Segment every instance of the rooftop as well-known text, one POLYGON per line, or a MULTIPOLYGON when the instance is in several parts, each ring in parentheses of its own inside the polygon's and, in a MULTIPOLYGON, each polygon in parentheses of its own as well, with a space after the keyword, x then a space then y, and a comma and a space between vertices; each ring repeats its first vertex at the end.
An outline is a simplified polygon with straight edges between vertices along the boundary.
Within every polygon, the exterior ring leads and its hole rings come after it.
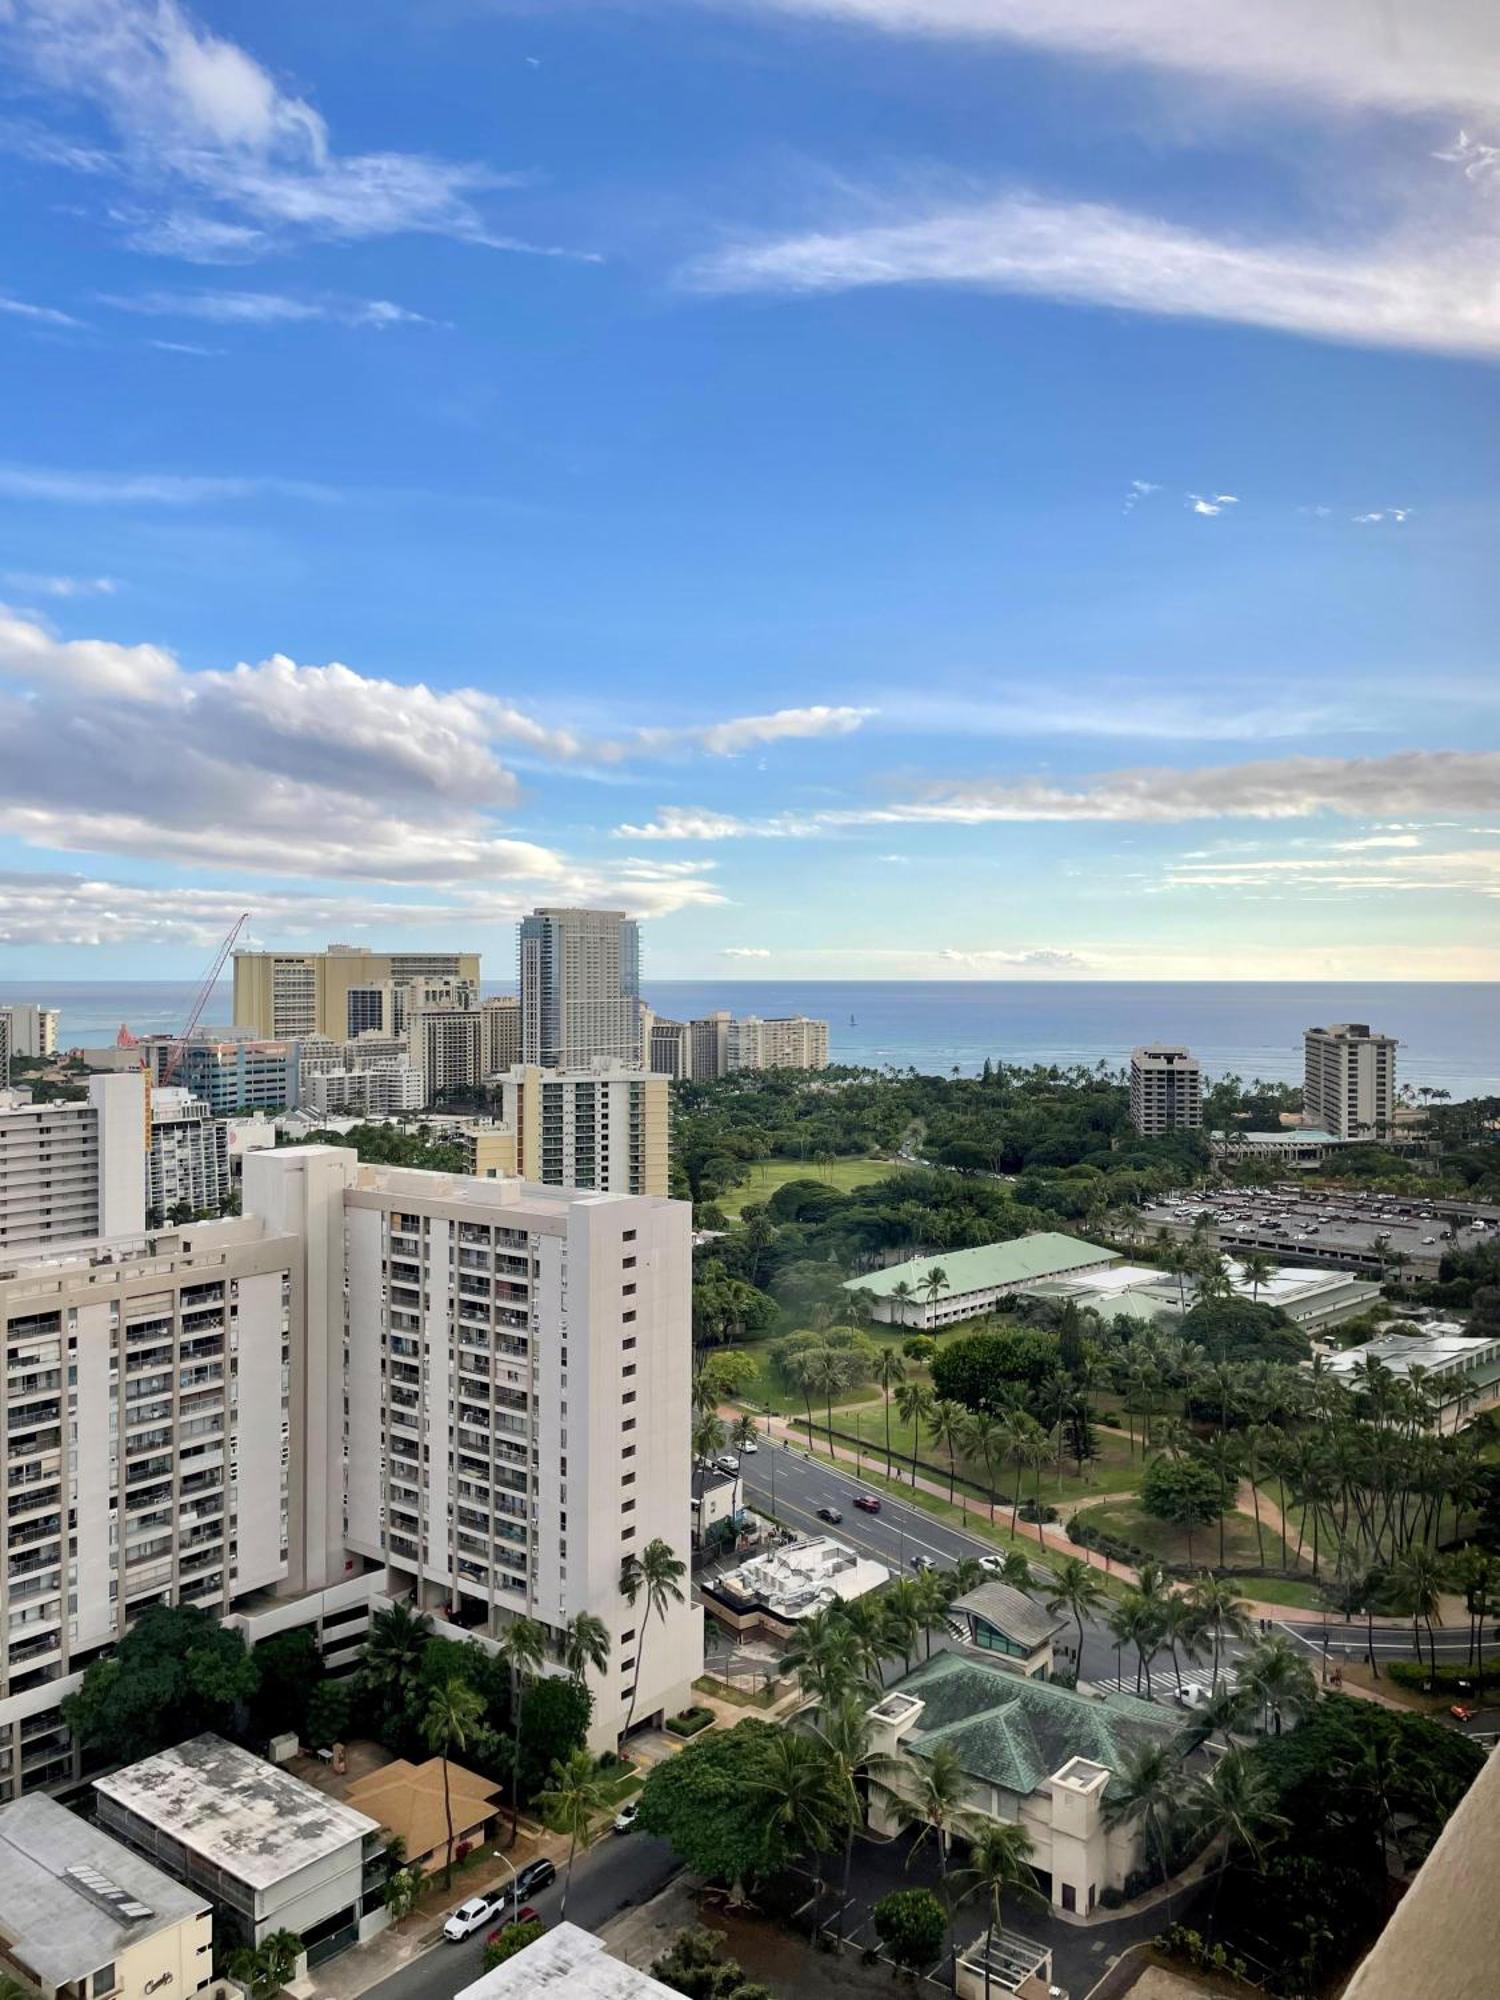
POLYGON ((673 1991, 643 1971, 610 1956, 597 1936, 570 1923, 561 1922, 503 1964, 459 1990, 455 2000, 529 2000, 533 1994, 567 1993, 567 2000, 676 2000, 673 1991))
POLYGON ((954 1611, 975 1613, 1015 1642, 1033 1649, 1046 1643, 1066 1622, 1045 1609, 1020 1590, 1000 1580, 989 1580, 953 1601, 954 1611))
POLYGON ((924 1702, 923 1714, 904 1740, 909 1751, 920 1757, 942 1742, 950 1744, 968 1775, 1022 1795, 1036 1790, 1075 1759, 1084 1759, 1117 1774, 1131 1753, 1146 1744, 1168 1743, 1181 1732, 1185 1721, 1154 1704, 1122 1694, 1090 1694, 1019 1676, 1005 1665, 947 1651, 926 1662, 897 1684, 897 1691, 918 1697, 924 1702))
POLYGON ((1389 1332, 1327 1358, 1327 1371, 1340 1376, 1351 1376, 1366 1361, 1378 1362, 1395 1375, 1406 1376, 1415 1368, 1448 1372, 1462 1369, 1465 1363, 1487 1367, 1500 1361, 1500 1338, 1463 1334, 1447 1329, 1410 1333, 1389 1332))
POLYGON ((292 1775, 211 1733, 207 1733, 95 1781, 95 1790, 125 1810, 171 1836, 191 1852, 252 1888, 267 1888, 294 1872, 379 1832, 378 1821, 333 1800, 292 1775))
POLYGON ((128 1947, 211 1909, 204 1896, 188 1890, 123 1845, 44 1794, 35 1793, 0 1808, 0 1930, 13 1956, 37 1979, 54 1988, 78 1980, 110 1964, 128 1947))
MULTIPOLYGON (((383 1827, 403 1840, 408 1856, 415 1860, 444 1845, 447 1839, 444 1794, 444 1759, 434 1756, 418 1766, 400 1758, 356 1779, 346 1787, 346 1798, 355 1809, 369 1814, 383 1827)), ((495 1783, 448 1760, 447 1777, 455 1837, 462 1837, 481 1825, 498 1811, 495 1783)))
POLYGON ((938 1296, 942 1299, 1054 1276, 1091 1265, 1104 1265, 1116 1261, 1119 1253, 1057 1232, 1039 1232, 1011 1240, 907 1261, 846 1282, 845 1289, 867 1291, 878 1297, 888 1297, 903 1280, 922 1298, 922 1283, 934 1268, 941 1268, 948 1282, 938 1296))
POLYGON ((833 1601, 851 1601, 884 1584, 891 1574, 885 1564, 865 1558, 831 1537, 817 1535, 755 1557, 718 1577, 711 1586, 714 1592, 742 1605, 760 1605, 781 1619, 796 1620, 833 1601))

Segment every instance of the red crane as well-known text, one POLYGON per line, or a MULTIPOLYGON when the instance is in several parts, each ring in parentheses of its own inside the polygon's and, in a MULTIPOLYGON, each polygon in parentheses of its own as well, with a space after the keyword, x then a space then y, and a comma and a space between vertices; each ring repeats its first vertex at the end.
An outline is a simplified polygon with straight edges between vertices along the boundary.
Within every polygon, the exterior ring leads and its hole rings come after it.
POLYGON ((186 1043, 192 1035, 216 986, 225 964, 240 934, 249 921, 250 913, 246 912, 239 916, 218 949, 215 957, 197 992, 184 1029, 172 1044, 162 1068, 160 1084, 163 1088, 170 1084, 183 1058, 186 1043))

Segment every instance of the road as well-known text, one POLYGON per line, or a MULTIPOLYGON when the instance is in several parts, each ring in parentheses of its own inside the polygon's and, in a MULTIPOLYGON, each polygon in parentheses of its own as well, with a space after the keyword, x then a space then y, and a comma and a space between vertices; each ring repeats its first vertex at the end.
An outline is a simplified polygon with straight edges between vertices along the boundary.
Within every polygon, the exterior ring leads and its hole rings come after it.
MULTIPOLYGON (((1333 1619, 1326 1627, 1321 1620, 1282 1620, 1282 1629, 1315 1653, 1322 1654, 1326 1636, 1330 1658, 1364 1659, 1369 1649, 1369 1632, 1365 1621, 1341 1622, 1333 1619)), ((1411 1621, 1376 1622, 1373 1629, 1377 1659, 1416 1659, 1411 1621)), ((1468 1621, 1452 1626, 1434 1625, 1432 1637, 1439 1661, 1466 1661, 1469 1651, 1468 1621)), ((1422 1650, 1425 1657, 1432 1657, 1425 1626, 1422 1632, 1422 1650)), ((1487 1644, 1494 1645, 1487 1631, 1487 1644)))
MULTIPOLYGON (((567 1919, 596 1932, 622 1909, 648 1901, 662 1889, 682 1865, 666 1842, 639 1833, 617 1837, 608 1834, 575 1862, 567 1919)), ((447 2000, 481 1976, 486 1928, 461 1944, 440 1943, 370 1989, 364 2000, 447 2000)), ((530 1900, 550 1926, 559 1920, 562 1895, 561 1873, 557 1882, 530 1900)), ((466 1898, 458 1884, 453 1895, 454 1908, 466 1898)))

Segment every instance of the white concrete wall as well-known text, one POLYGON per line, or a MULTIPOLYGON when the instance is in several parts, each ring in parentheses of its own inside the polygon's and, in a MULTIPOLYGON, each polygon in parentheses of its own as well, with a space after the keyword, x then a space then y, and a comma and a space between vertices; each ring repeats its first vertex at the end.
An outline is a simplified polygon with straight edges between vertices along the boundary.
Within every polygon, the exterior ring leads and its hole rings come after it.
POLYGON ((77 1312, 76 1441, 70 1445, 76 1487, 77 1541, 77 1648, 84 1648, 114 1636, 118 1608, 110 1601, 109 1584, 115 1568, 109 1540, 111 1483, 109 1459, 110 1367, 110 1306, 105 1302, 81 1305, 77 1312))
POLYGON ((288 1564, 282 1552, 283 1452, 282 1279, 278 1272, 241 1278, 238 1291, 236 1531, 238 1548, 234 1587, 241 1592, 267 1586, 287 1576, 288 1564))
POLYGON ((381 1272, 383 1216, 374 1209, 349 1209, 346 1219, 348 1246, 348 1456, 346 1478, 348 1546, 373 1559, 383 1560, 384 1549, 381 1510, 383 1500, 381 1411, 383 1328, 381 1272))
POLYGON ((89 1077, 89 1101, 97 1118, 99 1177, 97 1234, 103 1237, 139 1235, 144 1227, 147 1203, 148 1139, 144 1079, 138 1070, 89 1077))
POLYGON ((191 1995, 212 1976, 212 1914, 206 1909, 201 1915, 189 1917, 122 1951, 114 1961, 120 2000, 165 2000, 165 1996, 191 1995))

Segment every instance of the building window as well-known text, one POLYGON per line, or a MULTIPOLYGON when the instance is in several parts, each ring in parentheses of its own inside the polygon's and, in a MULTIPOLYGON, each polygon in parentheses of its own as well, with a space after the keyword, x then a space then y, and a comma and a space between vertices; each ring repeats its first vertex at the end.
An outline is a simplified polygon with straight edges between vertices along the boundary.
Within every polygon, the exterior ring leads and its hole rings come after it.
POLYGON ((622 1457, 627 1459, 633 1457, 636 1451, 636 1447, 632 1444, 623 1448, 622 1453, 622 1457))
POLYGON ((92 1992, 96 2000, 101 1996, 112 1991, 117 1983, 115 1966, 111 1963, 97 1970, 92 1976, 92 1992))
POLYGON ((621 1509, 622 1513, 629 1513, 635 1510, 636 1500, 632 1497, 622 1502, 621 1509))
POLYGON ((637 1288, 635 1282, 630 1282, 623 1285, 622 1290, 623 1295, 630 1296, 635 1294, 637 1288))
POLYGON ((634 1484, 636 1476, 635 1472, 631 1471, 622 1475, 622 1486, 629 1486, 634 1484))
POLYGON ((622 1321, 626 1323, 631 1323, 635 1321, 637 1316, 633 1308, 622 1313, 622 1321))
POLYGON ((632 1269, 636 1267, 637 1259, 633 1254, 622 1259, 622 1269, 632 1269))
POLYGON ((627 1378, 635 1376, 637 1371, 636 1364, 631 1363, 624 1366, 622 1372, 623 1376, 627 1378))
POLYGON ((630 1390, 623 1393, 621 1398, 622 1404, 627 1406, 633 1403, 636 1399, 636 1391, 630 1390))
POLYGON ((622 1232, 622 1242, 634 1242, 637 1237, 637 1231, 633 1229, 622 1232))
POLYGON ((636 1531, 634 1526, 628 1526, 622 1530, 621 1538, 623 1542, 633 1539, 636 1531))
POLYGON ((637 1344, 636 1336, 631 1335, 622 1340, 622 1351, 626 1351, 633 1350, 637 1344))
POLYGON ((623 1421, 621 1428, 623 1432, 629 1432, 634 1430, 636 1426, 636 1419, 632 1417, 623 1421))

